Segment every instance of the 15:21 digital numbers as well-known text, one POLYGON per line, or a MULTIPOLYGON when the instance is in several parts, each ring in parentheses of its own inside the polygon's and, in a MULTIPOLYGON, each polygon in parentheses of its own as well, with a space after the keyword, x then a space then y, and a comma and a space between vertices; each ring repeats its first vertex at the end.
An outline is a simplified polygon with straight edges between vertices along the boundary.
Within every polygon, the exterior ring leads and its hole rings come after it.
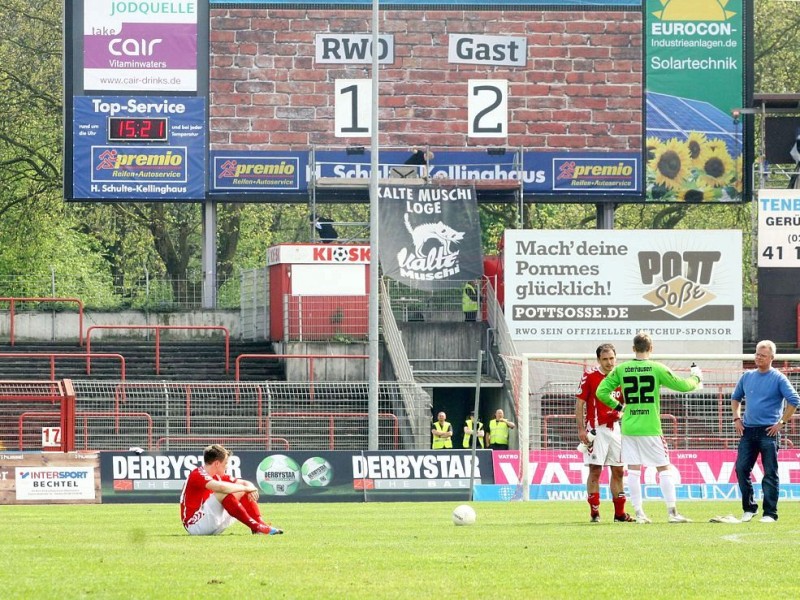
POLYGON ((108 122, 108 142, 132 141, 149 142, 156 142, 167 141, 168 137, 168 129, 167 118, 161 117, 109 117, 108 122))

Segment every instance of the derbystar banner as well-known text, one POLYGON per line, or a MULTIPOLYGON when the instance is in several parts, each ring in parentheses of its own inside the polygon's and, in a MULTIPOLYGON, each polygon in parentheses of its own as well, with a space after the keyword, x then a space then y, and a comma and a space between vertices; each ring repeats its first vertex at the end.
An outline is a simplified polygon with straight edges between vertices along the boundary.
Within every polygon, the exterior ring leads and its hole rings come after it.
POLYGON ((649 200, 698 202, 741 200, 743 185, 742 155, 744 131, 731 112, 745 105, 744 87, 745 51, 744 4, 742 0, 696 0, 684 1, 646 0, 646 107, 647 150, 646 195, 649 200))
POLYGON ((168 200, 204 199, 205 195, 205 99, 189 97, 135 96, 74 97, 73 142, 73 198, 85 199, 168 200), (164 127, 164 135, 158 138, 148 137, 155 126, 164 127))
MULTIPOLYGON (((258 485, 263 502, 345 502, 375 500, 463 500, 469 497, 471 454, 467 451, 450 451, 366 452, 332 451, 275 452, 243 451, 234 454, 229 460, 228 475, 248 480, 258 485)), ((159 453, 105 452, 101 454, 101 470, 104 502, 177 502, 186 479, 192 470, 203 463, 202 450, 197 453, 167 452, 159 453)), ((493 479, 491 451, 478 451, 475 469, 476 482, 490 484, 493 479)))
POLYGON ((477 279, 482 276, 482 253, 480 225, 474 187, 448 186, 390 185, 379 187, 380 238, 381 242, 380 261, 384 274, 413 288, 431 290, 462 286, 464 281, 477 279))
MULTIPOLYGON (((672 450, 670 454, 678 498, 690 500, 740 500, 735 470, 736 450, 672 450)), ((585 483, 589 468, 583 464, 583 455, 577 451, 561 450, 539 451, 530 451, 529 465, 530 498, 540 500, 580 500, 586 497, 585 483)), ((519 451, 493 451, 493 458, 496 490, 484 485, 481 490, 482 499, 504 500, 502 486, 517 486, 519 482, 519 451)), ((800 450, 779 450, 779 475, 781 483, 781 499, 800 499, 800 450)), ((643 476, 643 496, 645 500, 663 500, 655 468, 645 468, 643 476)), ((763 471, 758 462, 754 468, 756 497, 761 498, 761 482, 763 478, 763 471)), ((601 479, 601 491, 608 500, 608 470, 604 469, 601 479)))
POLYGON ((193 92, 197 90, 197 55, 198 11, 197 0, 172 0, 168 2, 113 0, 84 0, 84 34, 83 43, 84 89, 98 91, 124 91, 193 92))
POLYGON ((669 230, 622 231, 506 230, 504 255, 506 320, 513 340, 542 340, 630 339, 643 328, 660 339, 671 340, 696 339, 742 341, 741 284, 741 233, 737 231, 704 230, 700 232, 669 230))

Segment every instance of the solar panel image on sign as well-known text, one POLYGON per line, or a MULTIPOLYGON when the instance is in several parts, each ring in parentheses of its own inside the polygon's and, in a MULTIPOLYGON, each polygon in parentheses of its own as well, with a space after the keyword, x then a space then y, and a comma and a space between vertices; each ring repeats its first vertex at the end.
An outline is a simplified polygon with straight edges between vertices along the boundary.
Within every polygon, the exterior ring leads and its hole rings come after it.
POLYGON ((742 134, 741 127, 735 123, 732 115, 725 112, 707 102, 652 92, 646 92, 647 110, 647 134, 664 140, 675 138, 681 141, 688 139, 690 133, 695 132, 703 133, 707 138, 717 138, 725 143, 730 154, 735 157, 742 152, 742 134))

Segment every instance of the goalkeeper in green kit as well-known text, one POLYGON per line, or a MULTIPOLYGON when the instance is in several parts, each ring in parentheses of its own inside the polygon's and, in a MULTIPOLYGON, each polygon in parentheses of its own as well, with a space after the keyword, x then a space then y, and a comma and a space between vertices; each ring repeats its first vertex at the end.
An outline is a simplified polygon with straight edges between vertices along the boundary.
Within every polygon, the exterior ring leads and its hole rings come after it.
POLYGON ((662 433, 660 409, 660 390, 662 386, 680 392, 691 392, 699 387, 703 374, 698 366, 692 366, 690 378, 677 377, 666 365, 650 360, 653 344, 648 332, 639 332, 634 338, 633 350, 637 358, 619 364, 603 379, 596 392, 597 398, 609 407, 622 413, 621 429, 622 437, 622 461, 627 464, 628 471, 627 480, 632 505, 639 523, 652 523, 642 509, 642 490, 640 477, 642 466, 655 466, 659 474, 659 484, 668 509, 668 522, 673 523, 683 523, 691 521, 677 512, 675 485, 667 448, 662 433), (612 397, 612 392, 620 386, 625 404, 616 402, 612 397))

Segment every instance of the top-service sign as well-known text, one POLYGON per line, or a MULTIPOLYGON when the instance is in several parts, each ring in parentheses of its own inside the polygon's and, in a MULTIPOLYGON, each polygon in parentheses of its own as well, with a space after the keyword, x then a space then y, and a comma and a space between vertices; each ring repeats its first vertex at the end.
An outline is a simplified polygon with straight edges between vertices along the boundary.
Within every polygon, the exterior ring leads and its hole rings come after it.
POLYGON ((513 340, 628 339, 644 328, 664 340, 694 339, 736 341, 742 337, 741 289, 741 233, 737 231, 706 230, 702 231, 619 231, 615 230, 569 231, 507 230, 505 234, 506 320, 513 340))

